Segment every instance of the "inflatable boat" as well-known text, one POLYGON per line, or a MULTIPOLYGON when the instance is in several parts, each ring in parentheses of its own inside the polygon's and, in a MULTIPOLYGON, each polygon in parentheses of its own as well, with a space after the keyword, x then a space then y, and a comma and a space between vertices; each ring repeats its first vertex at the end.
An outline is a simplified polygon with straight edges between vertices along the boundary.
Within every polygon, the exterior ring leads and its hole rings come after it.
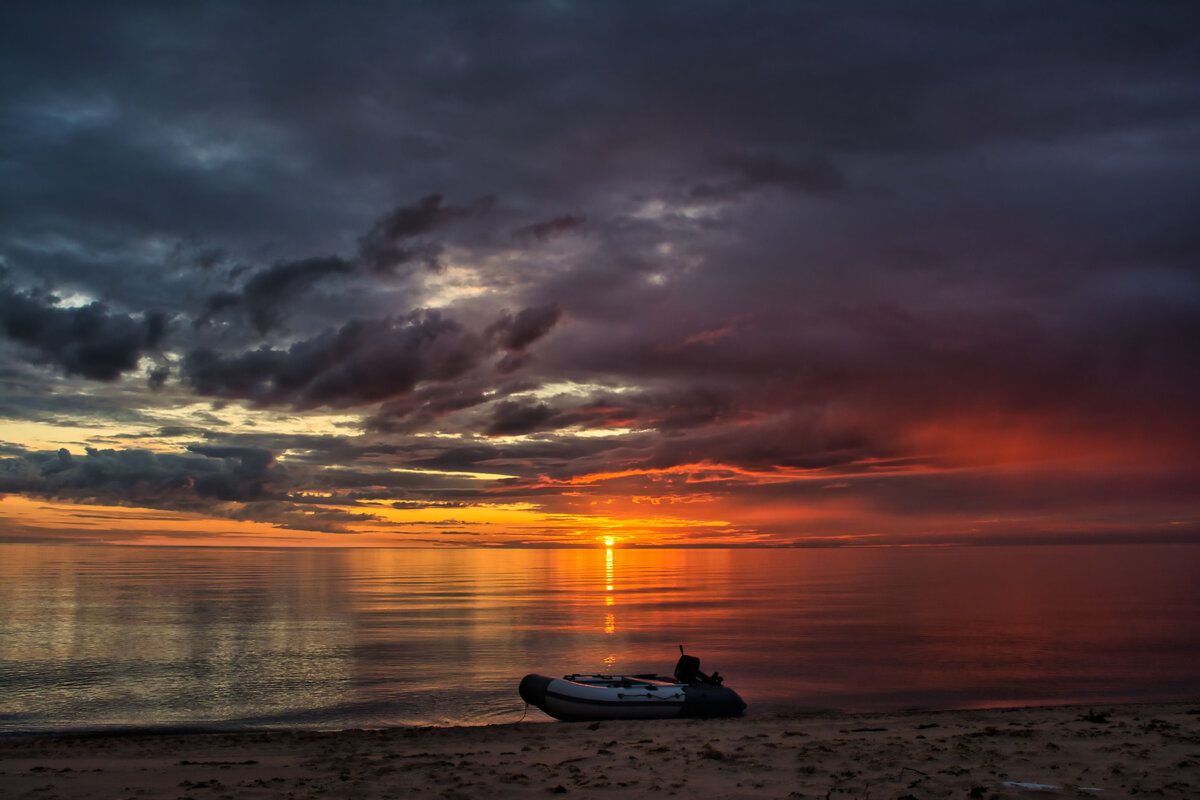
POLYGON ((724 686, 722 677, 715 671, 711 677, 699 671, 699 658, 682 654, 672 678, 649 674, 627 675, 567 675, 560 679, 534 674, 527 675, 520 681, 519 692, 523 700, 559 720, 569 721, 620 720, 727 717, 740 715, 746 706, 736 692, 724 686))

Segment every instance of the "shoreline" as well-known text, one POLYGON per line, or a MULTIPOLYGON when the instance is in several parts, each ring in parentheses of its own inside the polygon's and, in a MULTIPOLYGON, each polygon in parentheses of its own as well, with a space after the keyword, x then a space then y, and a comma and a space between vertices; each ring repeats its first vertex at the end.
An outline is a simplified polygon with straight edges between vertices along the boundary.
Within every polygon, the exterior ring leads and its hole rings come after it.
POLYGON ((610 721, 588 723, 527 721, 477 726, 392 728, 374 730, 205 732, 156 731, 13 735, 0 738, 0 779, 10 797, 104 798, 343 797, 513 798, 555 793, 587 798, 687 795, 698 797, 952 797, 1009 798, 1045 795, 1123 797, 1149 792, 1161 797, 1200 797, 1200 701, 877 713, 820 712, 704 720, 610 721))

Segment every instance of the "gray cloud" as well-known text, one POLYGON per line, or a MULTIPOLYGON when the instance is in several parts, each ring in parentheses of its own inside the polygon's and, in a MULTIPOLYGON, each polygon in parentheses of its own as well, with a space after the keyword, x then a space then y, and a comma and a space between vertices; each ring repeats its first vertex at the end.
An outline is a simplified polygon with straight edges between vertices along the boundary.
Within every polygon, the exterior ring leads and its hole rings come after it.
POLYGON ((585 229, 587 222, 586 215, 564 215, 558 217, 527 225, 516 228, 512 231, 512 238, 525 243, 532 241, 545 242, 551 239, 579 232, 585 229))
POLYGON ((714 183, 699 184, 691 189, 691 196, 698 198, 729 198, 746 191, 766 186, 775 186, 794 191, 823 195, 837 193, 845 188, 845 177, 827 157, 813 156, 797 160, 786 158, 776 153, 758 152, 743 152, 728 155, 716 161, 718 166, 734 174, 732 178, 714 183))
POLYGON ((456 322, 431 311, 399 320, 355 321, 280 350, 265 347, 231 356, 200 348, 189 353, 182 364, 183 377, 194 390, 203 395, 250 400, 259 404, 290 404, 298 407, 363 405, 410 392, 419 380, 449 380, 471 369, 478 361, 482 348, 478 339, 456 322))
POLYGON ((359 259, 370 269, 376 272, 391 272, 399 266, 414 260, 422 260, 427 267, 436 269, 439 265, 437 259, 439 248, 433 243, 412 243, 415 237, 485 214, 494 205, 494 198, 486 197, 467 207, 446 206, 441 195, 429 195, 410 205, 397 207, 376 221, 371 230, 359 240, 359 259))
POLYGON ((562 316, 562 310, 554 303, 543 306, 526 308, 514 315, 506 314, 487 330, 488 335, 495 338, 502 348, 520 352, 547 334, 558 322, 562 316))
POLYGON ((163 338, 168 320, 161 312, 137 316, 110 312, 103 303, 95 302, 81 307, 65 308, 58 305, 56 298, 41 298, 0 285, 0 319, 5 335, 29 348, 31 358, 48 361, 62 368, 65 373, 103 381, 111 381, 136 368, 142 354, 153 350, 163 338))
POLYGON ((273 459, 270 453, 247 448, 216 448, 194 447, 189 449, 205 457, 199 458, 141 450, 102 450, 88 448, 82 457, 77 457, 64 448, 54 452, 31 452, 16 458, 0 460, 0 492, 20 492, 61 499, 144 504, 154 507, 194 507, 204 505, 206 501, 245 501, 261 496, 273 459))
POLYGON ((490 423, 485 432, 490 435, 516 435, 529 433, 549 426, 555 415, 554 410, 545 403, 518 403, 510 401, 503 401, 495 405, 490 423))
POLYGON ((309 289, 325 278, 336 275, 346 275, 353 271, 354 265, 338 257, 316 257, 296 261, 279 263, 256 273, 246 282, 239 294, 226 291, 214 294, 207 299, 204 311, 194 324, 201 325, 226 309, 244 308, 254 328, 260 333, 266 333, 278 324, 280 309, 291 299, 309 289))

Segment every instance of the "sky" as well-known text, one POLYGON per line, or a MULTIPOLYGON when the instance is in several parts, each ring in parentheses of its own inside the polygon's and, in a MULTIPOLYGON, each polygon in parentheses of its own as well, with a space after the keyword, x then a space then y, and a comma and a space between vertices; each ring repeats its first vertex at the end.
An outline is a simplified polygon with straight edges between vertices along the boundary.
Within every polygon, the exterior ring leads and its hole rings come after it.
POLYGON ((880 545, 1200 541, 1200 236, 1194 196, 1200 183, 1200 5, 1188 2, 571 2, 16 2, 0 4, 0 542, 319 546, 880 545))

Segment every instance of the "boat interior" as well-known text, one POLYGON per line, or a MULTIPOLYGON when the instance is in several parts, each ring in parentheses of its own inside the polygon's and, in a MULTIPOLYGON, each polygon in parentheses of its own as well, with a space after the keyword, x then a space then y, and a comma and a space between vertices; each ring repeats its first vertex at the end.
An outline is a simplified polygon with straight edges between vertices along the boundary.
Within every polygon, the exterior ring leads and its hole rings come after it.
POLYGON ((666 686, 678 686, 678 682, 669 678, 650 674, 641 674, 629 676, 595 675, 589 675, 569 674, 562 679, 582 684, 610 688, 628 688, 639 687, 656 688, 666 686))

